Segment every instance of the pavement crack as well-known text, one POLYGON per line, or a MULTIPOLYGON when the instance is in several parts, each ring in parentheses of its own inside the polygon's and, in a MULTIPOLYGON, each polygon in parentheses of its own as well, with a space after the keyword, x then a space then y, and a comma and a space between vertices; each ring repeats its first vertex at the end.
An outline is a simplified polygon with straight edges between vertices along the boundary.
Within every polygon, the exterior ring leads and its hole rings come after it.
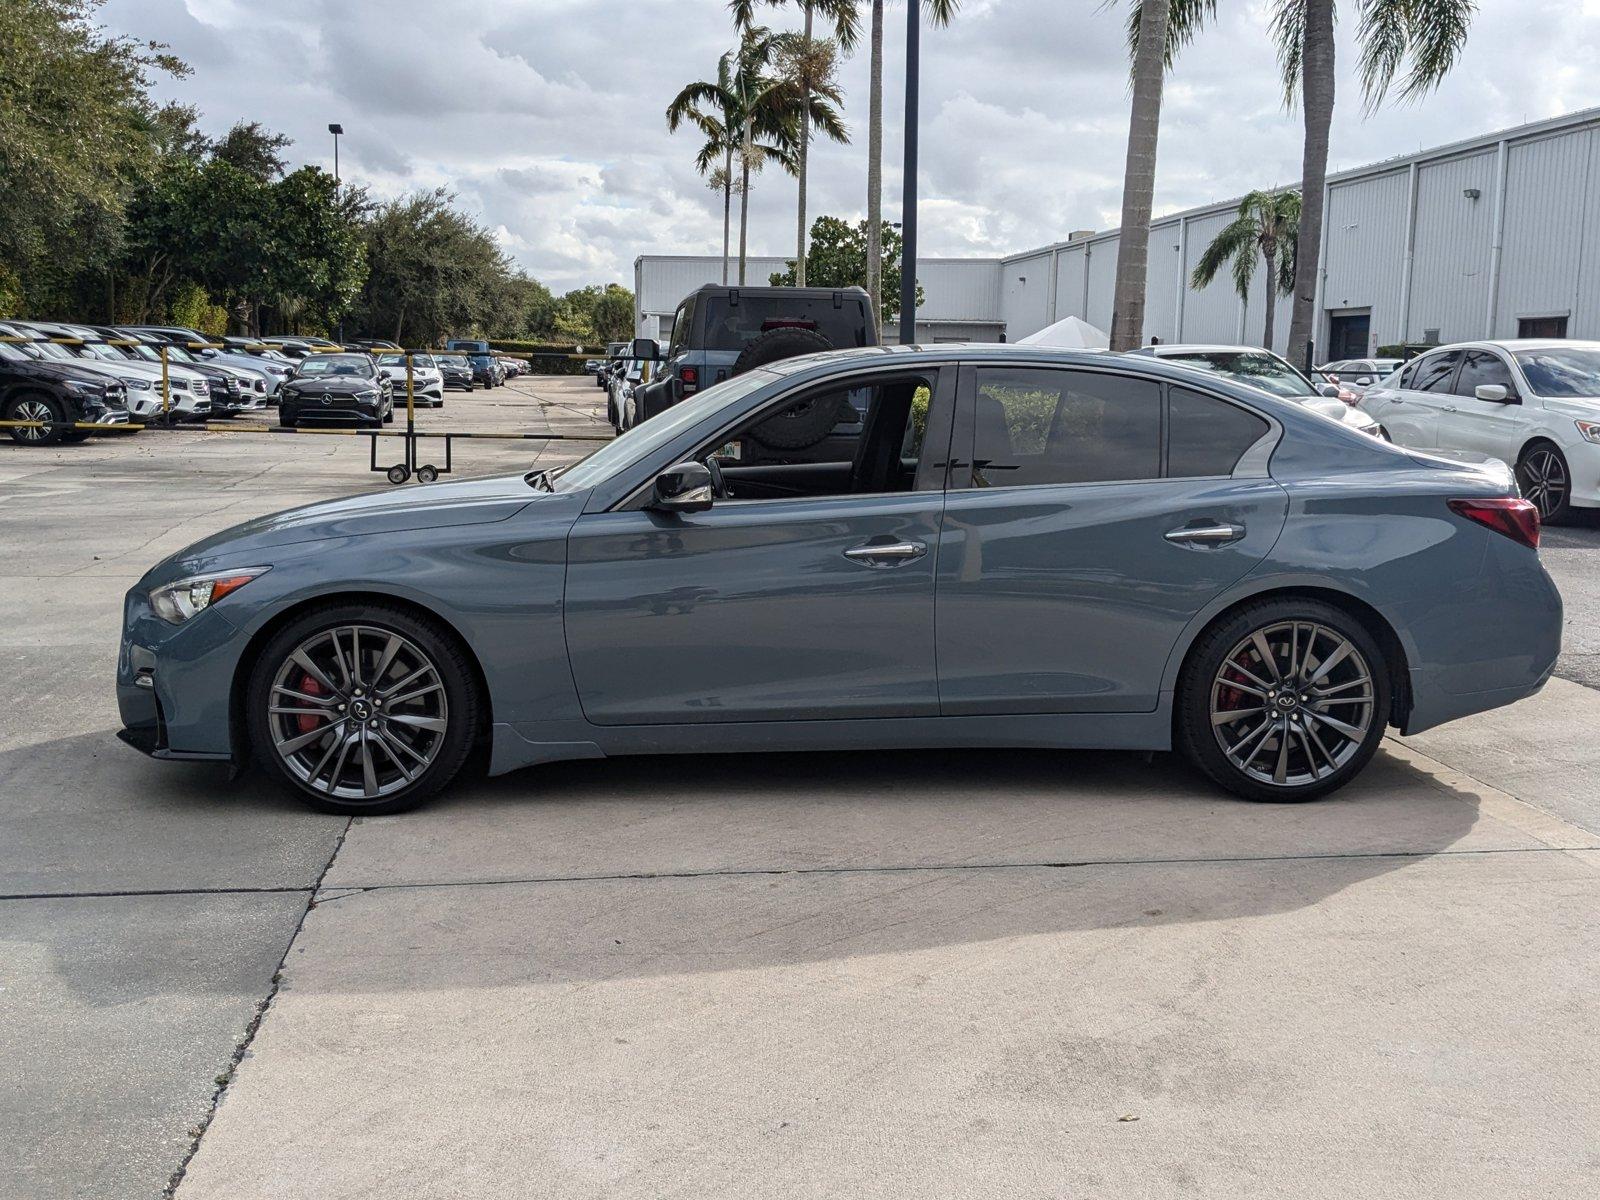
MULTIPOLYGON (((353 819, 348 819, 339 834, 326 861, 307 895, 307 902, 286 944, 278 965, 271 978, 267 993, 258 1003, 250 1021, 237 1043, 232 1057, 225 1070, 216 1077, 216 1086, 209 1104, 201 1120, 190 1129, 191 1139, 190 1146, 171 1176, 163 1194, 168 1200, 174 1196, 210 1125, 239 1065, 249 1051, 255 1036, 278 994, 288 957, 300 935, 307 915, 314 906, 318 888, 333 865, 353 824, 353 819)), ((301 889, 253 889, 260 891, 301 889)))

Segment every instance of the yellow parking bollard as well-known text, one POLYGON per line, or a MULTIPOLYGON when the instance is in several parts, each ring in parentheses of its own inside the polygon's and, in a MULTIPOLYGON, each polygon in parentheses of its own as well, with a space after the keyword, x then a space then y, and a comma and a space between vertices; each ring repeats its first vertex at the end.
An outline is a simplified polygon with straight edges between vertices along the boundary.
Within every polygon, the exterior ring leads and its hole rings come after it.
POLYGON ((163 424, 171 425, 171 409, 168 352, 166 344, 162 343, 158 348, 160 357, 161 371, 162 405, 163 424))

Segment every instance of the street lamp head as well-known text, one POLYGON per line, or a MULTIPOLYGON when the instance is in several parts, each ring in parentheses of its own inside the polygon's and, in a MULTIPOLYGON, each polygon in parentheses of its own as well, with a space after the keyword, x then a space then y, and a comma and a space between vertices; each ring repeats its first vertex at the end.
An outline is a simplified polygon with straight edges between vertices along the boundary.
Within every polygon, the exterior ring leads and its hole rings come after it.
POLYGON ((342 135, 344 131, 342 124, 336 123, 330 123, 327 127, 328 131, 334 135, 342 135))

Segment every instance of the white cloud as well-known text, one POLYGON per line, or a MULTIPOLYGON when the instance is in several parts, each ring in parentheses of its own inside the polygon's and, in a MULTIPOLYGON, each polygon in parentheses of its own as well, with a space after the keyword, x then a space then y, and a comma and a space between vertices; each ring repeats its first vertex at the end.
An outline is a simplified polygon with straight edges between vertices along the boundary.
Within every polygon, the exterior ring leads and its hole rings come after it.
MULTIPOLYGON (((161 95, 199 106, 209 132, 220 133, 237 120, 257 120, 294 138, 293 157, 331 167, 330 121, 342 121, 341 172, 383 196, 435 185, 452 189, 528 270, 559 290, 605 279, 628 282, 640 253, 718 251, 722 201, 693 170, 694 134, 668 135, 662 111, 683 82, 713 74, 718 54, 732 43, 724 0, 505 0, 492 6, 455 0, 282 0, 270 8, 235 0, 109 0, 100 18, 111 30, 166 41, 195 68, 189 79, 161 85, 161 95)), ((928 255, 985 254, 1025 248, 1117 222, 1128 100, 1121 11, 1055 0, 966 0, 952 27, 923 32, 921 245, 928 255)), ((1600 59, 1600 0, 1483 0, 1463 62, 1440 90, 1418 103, 1363 113, 1354 72, 1355 3, 1344 0, 1333 165, 1350 166, 1600 102, 1590 65, 1600 59)), ((1262 0, 1222 5, 1218 24, 1185 51, 1167 88, 1156 208, 1168 211, 1299 178, 1300 119, 1282 108, 1262 0)), ((857 219, 864 213, 867 60, 864 44, 842 71, 853 145, 813 147, 810 209, 857 219)), ((894 220, 900 207, 904 2, 887 6, 884 213, 894 220)), ((752 252, 792 254, 794 182, 775 169, 758 177, 750 195, 752 252)), ((794 13, 776 10, 767 19, 795 25, 794 13)))

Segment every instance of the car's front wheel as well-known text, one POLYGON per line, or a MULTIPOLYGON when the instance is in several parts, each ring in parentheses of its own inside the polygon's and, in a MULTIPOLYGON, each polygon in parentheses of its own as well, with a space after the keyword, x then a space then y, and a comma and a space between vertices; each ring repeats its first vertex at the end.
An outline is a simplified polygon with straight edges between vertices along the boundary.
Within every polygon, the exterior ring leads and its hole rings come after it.
POLYGON ((1391 696, 1383 652, 1369 630, 1344 610, 1317 600, 1290 598, 1248 604, 1204 633, 1191 650, 1179 683, 1175 721, 1178 742, 1189 759, 1221 786, 1249 800, 1296 801, 1315 799, 1344 785, 1364 767, 1376 751, 1388 722, 1391 696))
POLYGON ((1571 488, 1570 471, 1565 457, 1557 446, 1549 442, 1535 442, 1526 448, 1519 458, 1515 473, 1522 496, 1537 507, 1541 521, 1548 523, 1558 523, 1568 516, 1571 488))
POLYGON ((348 815, 389 814, 413 807, 441 790, 459 773, 473 745, 481 706, 473 673, 462 649, 444 630, 402 608, 378 603, 337 605, 309 611, 275 634, 257 659, 247 687, 245 705, 252 746, 257 758, 315 808, 348 815))
POLYGON ((14 441, 25 444, 36 445, 52 444, 61 440, 69 427, 64 406, 54 399, 41 395, 24 395, 12 401, 5 409, 5 418, 10 421, 41 423, 36 425, 10 427, 9 432, 14 441))

